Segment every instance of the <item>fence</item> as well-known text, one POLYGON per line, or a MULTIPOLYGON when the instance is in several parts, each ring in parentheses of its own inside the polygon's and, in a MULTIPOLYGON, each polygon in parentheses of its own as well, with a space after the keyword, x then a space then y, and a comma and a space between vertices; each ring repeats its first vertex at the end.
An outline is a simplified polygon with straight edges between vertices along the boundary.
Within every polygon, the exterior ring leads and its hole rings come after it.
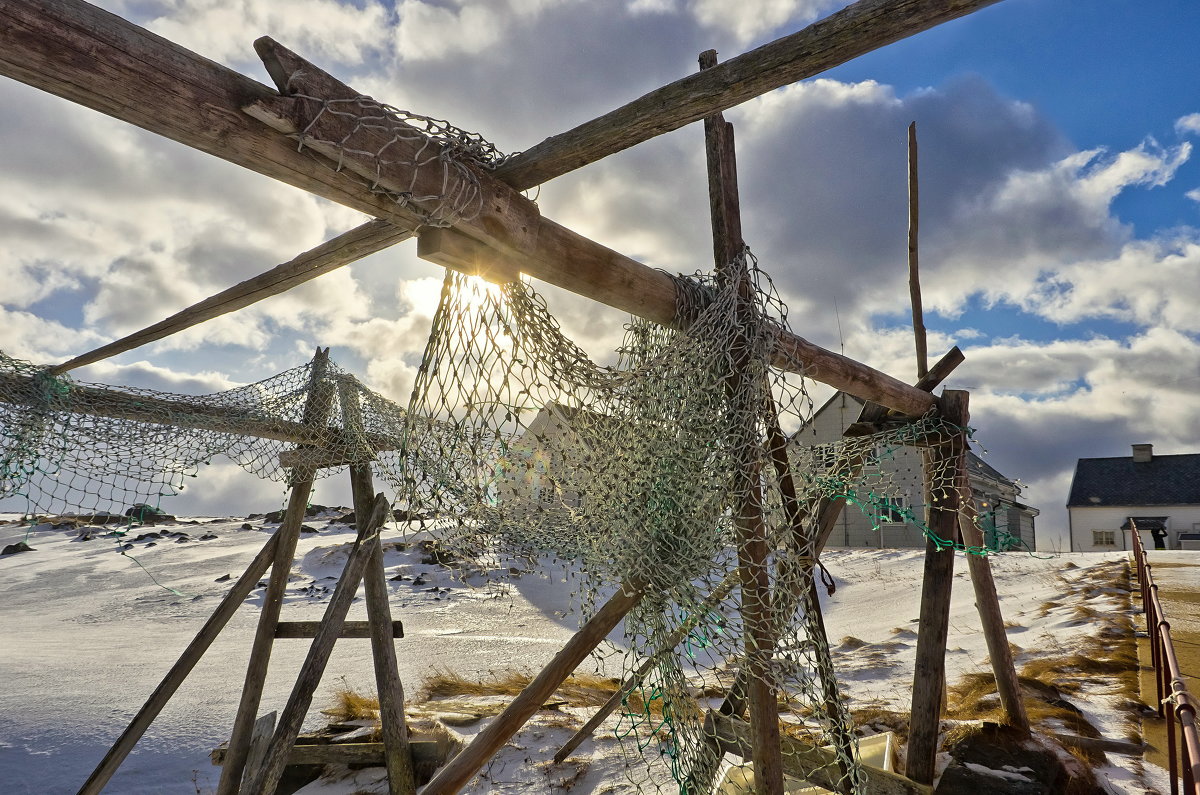
POLYGON ((1166 619, 1158 595, 1158 586, 1154 580, 1136 524, 1131 520, 1131 532, 1136 568, 1152 651, 1152 661, 1155 673, 1158 715, 1166 720, 1167 748, 1172 795, 1200 795, 1200 734, 1197 727, 1197 700, 1186 688, 1170 634, 1170 624, 1166 619))

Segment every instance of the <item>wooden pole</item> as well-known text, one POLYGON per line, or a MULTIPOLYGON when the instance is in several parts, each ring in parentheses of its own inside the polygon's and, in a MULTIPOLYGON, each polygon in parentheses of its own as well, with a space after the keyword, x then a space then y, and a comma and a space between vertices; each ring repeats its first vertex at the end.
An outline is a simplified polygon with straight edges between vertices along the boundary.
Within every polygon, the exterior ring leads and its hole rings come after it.
MULTIPOLYGON (((1026 734, 1030 733, 1030 726, 1000 608, 998 596, 988 557, 981 554, 968 554, 967 559, 978 610, 996 682, 1000 701, 1008 725, 1026 734)), ((962 476, 964 492, 964 509, 959 518, 959 525, 964 544, 981 550, 985 543, 982 533, 973 520, 974 504, 964 470, 962 476)))
POLYGON ((701 604, 701 609, 694 612, 671 633, 658 650, 644 661, 633 673, 629 674, 613 694, 593 715, 560 749, 553 758, 555 764, 561 763, 584 741, 593 734, 600 725, 659 662, 663 654, 669 653, 685 639, 697 625, 707 617, 708 612, 718 605, 732 590, 738 579, 731 574, 726 576, 718 586, 701 604))
MULTIPOLYGON (((271 574, 260 615, 239 705, 230 739, 228 752, 217 791, 218 795, 236 795, 240 790, 244 768, 266 677, 283 599, 295 554, 296 545, 313 485, 314 472, 311 467, 299 466, 293 470, 290 495, 283 521, 276 531, 279 540, 271 566, 271 574)), ((318 349, 313 361, 308 393, 302 423, 312 427, 323 427, 332 406, 333 394, 324 377, 328 367, 328 349, 318 349)))
POLYGON ((380 493, 375 499, 369 519, 358 522, 359 532, 300 672, 265 755, 261 770, 246 770, 252 780, 246 791, 252 795, 274 795, 291 751, 309 709, 316 688, 319 684, 363 576, 370 554, 369 548, 371 540, 390 515, 390 505, 380 493))
POLYGON ((687 76, 600 117, 527 149, 501 166, 497 172, 511 184, 523 190, 624 149, 736 105, 774 89, 813 76, 876 49, 993 4, 996 0, 861 0, 804 29, 729 60, 711 70, 687 76))
MULTIPOLYGON (((416 788, 404 709, 404 691, 398 672, 382 546, 379 535, 375 534, 368 543, 370 556, 363 576, 369 625, 371 630, 372 650, 390 795, 414 795, 416 788)), ((366 535, 366 523, 371 512, 374 489, 372 469, 370 463, 352 463, 350 473, 354 509, 360 535, 366 535)), ((353 377, 345 376, 339 380, 338 388, 344 427, 353 434, 362 432, 361 408, 353 377)), ((371 452, 365 441, 360 450, 369 457, 371 452)))
MULTIPOLYGON (((945 687, 945 657, 953 581, 954 547, 944 548, 927 538, 919 618, 919 624, 910 716, 910 730, 905 773, 916 782, 933 784, 941 714, 945 687)), ((956 540, 958 516, 962 495, 957 474, 966 439, 960 434, 947 442, 932 448, 925 460, 928 508, 927 525, 934 534, 951 544, 956 540)), ((947 421, 965 428, 967 392, 947 391, 942 401, 943 416, 947 421)))
POLYGON ((924 377, 928 369, 928 361, 926 331, 923 319, 923 309, 919 273, 918 249, 919 209, 918 165, 918 151, 916 131, 916 121, 910 124, 908 131, 908 254, 909 282, 916 353, 918 378, 924 377))
POLYGON ((245 571, 225 595, 216 609, 159 684, 80 789, 78 795, 98 795, 103 789, 151 724, 168 702, 270 566, 281 535, 274 533, 245 571))
MULTIPOLYGON (((739 304, 736 313, 741 326, 732 342, 730 376, 725 380, 730 412, 736 422, 745 423, 741 432, 746 446, 734 490, 740 502, 733 507, 738 549, 743 635, 749 678, 747 688, 753 744, 753 762, 756 794, 762 795, 783 795, 783 781, 777 700, 770 662, 775 646, 771 617, 769 550, 763 514, 763 500, 754 451, 759 445, 756 418, 762 413, 752 397, 760 386, 750 382, 751 351, 747 337, 757 324, 744 257, 745 245, 742 236, 733 127, 718 113, 704 119, 709 190, 717 280, 739 287, 739 304)), ((716 66, 716 51, 708 50, 699 56, 701 71, 716 66)))
POLYGON ((206 321, 248 306, 271 296, 278 294, 412 236, 412 231, 399 228, 386 221, 373 220, 338 236, 272 269, 203 300, 159 322, 49 369, 50 374, 56 375, 106 359, 177 333, 206 321))
MULTIPOLYGON (((0 73, 288 183, 409 229, 422 222, 419 214, 373 192, 360 173, 322 166, 309 151, 297 152, 294 139, 273 132, 241 110, 257 106, 286 129, 294 129, 304 110, 269 88, 79 0, 0 0, 0 73)), ((523 272, 617 308, 664 324, 674 322, 676 289, 675 279, 585 238, 545 218, 509 184, 477 168, 473 173, 485 197, 484 213, 457 230, 507 256, 520 258, 523 272)), ((933 405, 930 397, 891 377, 818 346, 796 335, 780 338, 775 365, 794 370, 803 369, 808 376, 911 416, 921 415, 933 405)), ((403 185, 412 174, 391 175, 403 185)))
POLYGON ((461 790, 487 761, 520 729, 576 668, 604 639, 639 601, 646 586, 644 581, 624 584, 580 629, 553 659, 507 707, 476 735, 475 739, 436 774, 421 791, 422 795, 451 795, 461 790))

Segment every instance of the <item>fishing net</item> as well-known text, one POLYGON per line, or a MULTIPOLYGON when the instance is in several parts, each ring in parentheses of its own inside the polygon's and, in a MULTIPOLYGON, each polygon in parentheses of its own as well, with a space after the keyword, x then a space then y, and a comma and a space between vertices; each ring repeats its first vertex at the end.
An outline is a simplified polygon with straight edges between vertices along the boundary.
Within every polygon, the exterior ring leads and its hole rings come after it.
MULTIPOLYGON (((512 575, 506 562, 515 557, 557 564, 574 579, 576 605, 586 618, 619 587, 641 594, 617 638, 598 651, 598 665, 621 667, 626 696, 610 726, 627 754, 629 779, 645 792, 736 792, 751 787, 748 761, 761 741, 747 717, 750 709, 777 711, 787 776, 839 793, 861 792, 868 773, 857 760, 852 722, 835 675, 819 609, 819 549, 838 509, 860 510, 877 526, 898 518, 923 528, 923 503, 884 461, 899 451, 962 434, 931 415, 869 435, 814 446, 810 437, 813 408, 797 363, 778 369, 787 310, 748 251, 722 278, 678 277, 677 330, 633 319, 612 366, 600 366, 565 336, 542 299, 522 280, 499 286, 448 272, 410 404, 404 408, 369 390, 319 353, 311 363, 254 384, 203 397, 81 383, 0 354, 0 499, 21 502, 28 515, 74 510, 121 513, 143 502, 155 507, 219 456, 261 477, 284 483, 367 461, 449 556, 476 561, 475 575, 489 584, 512 575)), ((926 472, 935 503, 958 485, 959 472, 926 472)))
MULTIPOLYGON (((776 695, 788 776, 839 792, 861 792, 865 779, 821 624, 816 577, 821 531, 835 506, 855 505, 878 522, 887 521, 909 489, 878 463, 880 454, 960 433, 931 416, 874 435, 817 446, 804 442, 813 407, 802 378, 768 366, 782 354, 774 342, 787 327, 785 307, 748 251, 725 279, 679 278, 678 331, 638 320, 629 322, 616 366, 600 367, 564 335, 542 300, 520 280, 500 287, 448 272, 410 407, 403 454, 381 458, 379 470, 404 496, 410 510, 428 516, 437 543, 457 557, 483 561, 493 577, 507 577, 505 559, 559 557, 577 579, 580 610, 589 615, 619 586, 642 594, 625 621, 623 638, 604 654, 621 654, 627 693, 615 730, 629 756, 629 776, 642 791, 709 792, 721 781, 728 792, 752 785, 744 764, 754 743, 744 715, 758 681, 776 695)), ((931 473, 944 487, 954 488, 954 472, 931 473)), ((921 505, 906 501, 912 519, 921 505)))

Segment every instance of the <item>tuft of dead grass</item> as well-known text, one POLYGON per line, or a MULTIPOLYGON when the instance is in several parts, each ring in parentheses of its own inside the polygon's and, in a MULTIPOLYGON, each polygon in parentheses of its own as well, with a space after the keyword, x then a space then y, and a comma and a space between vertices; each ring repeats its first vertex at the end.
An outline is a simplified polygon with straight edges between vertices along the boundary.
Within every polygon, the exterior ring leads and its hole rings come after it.
POLYGON ((322 710, 322 713, 334 720, 343 722, 355 720, 379 720, 379 702, 377 697, 360 693, 356 691, 347 685, 343 684, 332 692, 332 704, 327 708, 322 710))

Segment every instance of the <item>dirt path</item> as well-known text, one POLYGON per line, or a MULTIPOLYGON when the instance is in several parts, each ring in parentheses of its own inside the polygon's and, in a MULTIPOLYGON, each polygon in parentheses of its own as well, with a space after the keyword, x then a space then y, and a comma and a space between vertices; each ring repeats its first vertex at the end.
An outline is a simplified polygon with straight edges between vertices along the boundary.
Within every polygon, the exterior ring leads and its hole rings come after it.
MULTIPOLYGON (((1172 641, 1187 688, 1195 696, 1200 696, 1200 552, 1180 551, 1148 551, 1148 558, 1154 580, 1159 585, 1159 597, 1166 620, 1170 623, 1172 641)), ((1155 718, 1143 720, 1144 737, 1149 746, 1145 754, 1146 761, 1166 769, 1168 763, 1165 721, 1155 718)), ((1149 639, 1141 638, 1139 642, 1142 699, 1148 706, 1155 707, 1157 698, 1153 668, 1151 668, 1149 639)), ((1144 617, 1138 629, 1145 630, 1144 617)))

